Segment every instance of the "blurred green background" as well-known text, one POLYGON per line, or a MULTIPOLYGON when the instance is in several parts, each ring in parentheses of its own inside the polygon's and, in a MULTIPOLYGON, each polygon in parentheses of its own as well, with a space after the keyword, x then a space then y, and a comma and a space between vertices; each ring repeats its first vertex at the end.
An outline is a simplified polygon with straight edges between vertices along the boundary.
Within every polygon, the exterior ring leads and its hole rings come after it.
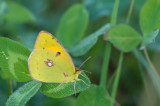
MULTIPOLYGON (((56 36, 57 29, 61 18, 68 8, 78 3, 83 5, 89 13, 89 22, 84 37, 94 32, 105 24, 110 22, 113 7, 115 0, 0 0, 0 37, 7 37, 14 40, 19 42, 28 48, 32 51, 37 36, 40 31, 44 30, 49 32, 56 36)), ((121 76, 117 95, 116 102, 122 106, 159 106, 160 102, 154 87, 148 74, 145 70, 140 64, 132 53, 125 53, 124 58, 121 76)), ((88 56, 92 57, 82 68, 88 71, 92 71, 92 74, 87 74, 91 80, 92 84, 99 84, 101 70, 103 58, 105 41, 104 42, 103 37, 99 37, 98 41, 94 47, 88 52, 84 55, 79 57, 73 57, 74 62, 78 65, 84 61, 88 56)), ((25 106, 74 106, 76 103, 77 96, 72 96, 60 99, 56 99, 47 97, 40 92, 38 92, 25 106)), ((142 33, 140 27, 139 21, 139 17, 140 11, 142 7, 146 0, 135 0, 133 10, 129 24, 140 33, 142 33)), ((158 70, 160 70, 160 62, 159 58, 160 54, 160 44, 157 42, 149 46, 149 55, 151 58, 153 63, 158 70)), ((118 23, 125 23, 128 12, 129 7, 131 0, 120 0, 120 4, 118 12, 118 17, 117 19, 118 23)), ((8 97, 8 90, 9 88, 8 81, 0 78, 0 106, 4 106, 6 101, 8 97)), ((110 60, 109 68, 109 72, 108 79, 113 74, 118 64, 119 52, 116 48, 112 47, 112 52, 110 60)), ((13 82, 13 90, 15 90, 24 84, 24 83, 13 82)), ((160 40, 160 37, 157 37, 156 41, 160 40)), ((109 91, 111 86, 108 86, 109 91)), ((73 26, 67 26, 71 28, 73 26)))

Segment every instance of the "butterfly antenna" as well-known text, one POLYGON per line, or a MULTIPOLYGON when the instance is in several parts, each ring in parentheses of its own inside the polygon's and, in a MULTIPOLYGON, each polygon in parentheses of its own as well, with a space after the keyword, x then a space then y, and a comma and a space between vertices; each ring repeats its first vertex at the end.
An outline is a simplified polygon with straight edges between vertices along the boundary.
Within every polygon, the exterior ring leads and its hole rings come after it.
POLYGON ((82 76, 87 79, 89 79, 87 77, 82 74, 79 74, 82 76))
POLYGON ((84 64, 84 63, 88 61, 91 57, 90 55, 79 67, 80 69, 84 64))
POLYGON ((75 95, 76 97, 76 89, 75 91, 76 83, 76 79, 74 82, 74 87, 75 95))
POLYGON ((90 74, 91 74, 91 72, 84 70, 80 70, 86 72, 90 74))

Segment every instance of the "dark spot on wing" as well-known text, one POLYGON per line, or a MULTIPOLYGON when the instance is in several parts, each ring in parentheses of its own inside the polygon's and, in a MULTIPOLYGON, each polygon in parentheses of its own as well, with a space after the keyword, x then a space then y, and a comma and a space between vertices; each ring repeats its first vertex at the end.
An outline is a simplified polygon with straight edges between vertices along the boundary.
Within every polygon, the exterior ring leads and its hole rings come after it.
POLYGON ((61 53, 62 52, 57 52, 56 56, 59 56, 61 53))
POLYGON ((68 75, 64 73, 63 72, 64 76, 64 77, 68 77, 68 75))
POLYGON ((46 61, 43 62, 48 66, 48 62, 46 61))

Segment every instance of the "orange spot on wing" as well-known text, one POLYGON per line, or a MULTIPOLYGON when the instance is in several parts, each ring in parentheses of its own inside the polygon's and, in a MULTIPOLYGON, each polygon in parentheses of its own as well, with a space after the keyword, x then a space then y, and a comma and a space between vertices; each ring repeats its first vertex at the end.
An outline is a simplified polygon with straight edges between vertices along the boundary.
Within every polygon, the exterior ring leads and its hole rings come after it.
POLYGON ((61 56, 65 58, 65 59, 69 61, 68 59, 63 52, 61 52, 63 50, 55 46, 50 46, 52 47, 47 47, 44 49, 48 49, 56 52, 60 52, 60 54, 61 56))

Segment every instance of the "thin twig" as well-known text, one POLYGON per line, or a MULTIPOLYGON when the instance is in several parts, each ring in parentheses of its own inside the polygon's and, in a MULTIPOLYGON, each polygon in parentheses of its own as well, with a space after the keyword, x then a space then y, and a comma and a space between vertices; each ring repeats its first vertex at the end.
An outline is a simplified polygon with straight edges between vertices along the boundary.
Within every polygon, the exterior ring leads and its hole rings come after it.
POLYGON ((160 79, 159 73, 158 72, 152 63, 150 59, 147 51, 145 47, 144 49, 144 53, 146 58, 152 69, 159 79, 160 79))

